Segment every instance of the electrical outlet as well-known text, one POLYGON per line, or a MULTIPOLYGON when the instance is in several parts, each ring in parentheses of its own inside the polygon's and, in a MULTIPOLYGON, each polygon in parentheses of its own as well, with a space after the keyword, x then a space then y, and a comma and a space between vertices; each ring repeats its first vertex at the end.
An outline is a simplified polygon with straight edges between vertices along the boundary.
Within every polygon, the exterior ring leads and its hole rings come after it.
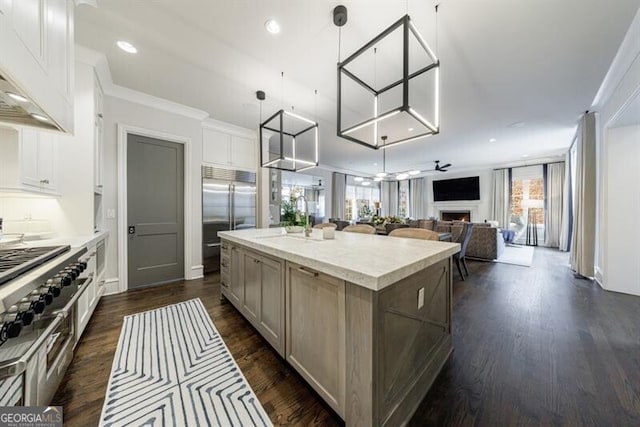
POLYGON ((418 300, 417 305, 418 309, 421 309, 424 305, 424 288, 420 288, 418 291, 418 300))
POLYGON ((115 209, 107 209, 107 219, 115 219, 116 216, 115 209))

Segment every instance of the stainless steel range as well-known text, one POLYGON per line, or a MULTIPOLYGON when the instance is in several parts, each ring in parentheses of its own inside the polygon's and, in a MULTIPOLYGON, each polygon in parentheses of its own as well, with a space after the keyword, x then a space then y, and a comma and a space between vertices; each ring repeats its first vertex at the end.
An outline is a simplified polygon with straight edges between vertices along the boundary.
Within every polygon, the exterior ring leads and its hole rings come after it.
POLYGON ((0 406, 19 405, 48 405, 60 382, 72 358, 75 341, 75 302, 93 278, 93 273, 87 270, 90 256, 84 248, 73 249, 68 246, 0 249, 0 406))

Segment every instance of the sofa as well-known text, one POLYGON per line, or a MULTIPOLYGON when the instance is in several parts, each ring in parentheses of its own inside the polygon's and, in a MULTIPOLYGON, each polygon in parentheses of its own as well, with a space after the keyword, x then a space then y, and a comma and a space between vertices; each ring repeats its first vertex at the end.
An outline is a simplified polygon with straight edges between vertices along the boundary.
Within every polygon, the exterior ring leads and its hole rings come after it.
MULTIPOLYGON (((473 228, 466 254, 467 257, 490 261, 496 259, 503 253, 505 246, 504 239, 499 228, 495 227, 488 223, 473 223, 473 228)), ((458 221, 443 221, 435 220, 421 219, 411 224, 415 226, 432 230, 438 232, 448 232, 452 234, 452 241, 456 241, 459 237, 463 229, 463 223, 458 221)))

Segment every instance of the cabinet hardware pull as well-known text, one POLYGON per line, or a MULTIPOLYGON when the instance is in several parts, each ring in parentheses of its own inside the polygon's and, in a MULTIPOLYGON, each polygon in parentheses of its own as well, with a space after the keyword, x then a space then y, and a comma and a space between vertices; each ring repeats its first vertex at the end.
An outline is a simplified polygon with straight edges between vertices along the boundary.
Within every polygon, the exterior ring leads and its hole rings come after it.
POLYGON ((44 184, 48 184, 50 183, 49 179, 43 179, 39 181, 41 182, 39 183, 44 184))
POLYGON ((306 275, 313 277, 318 277, 319 274, 320 273, 307 270, 303 267, 298 267, 298 271, 306 275))

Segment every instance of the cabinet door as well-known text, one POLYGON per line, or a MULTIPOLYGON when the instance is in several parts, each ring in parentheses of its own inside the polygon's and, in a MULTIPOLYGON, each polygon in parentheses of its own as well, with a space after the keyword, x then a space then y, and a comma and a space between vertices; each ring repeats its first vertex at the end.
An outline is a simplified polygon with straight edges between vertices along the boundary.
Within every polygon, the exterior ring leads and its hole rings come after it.
POLYGON ((72 44, 72 25, 71 21, 73 10, 66 10, 73 7, 73 3, 63 0, 47 0, 47 28, 56 29, 55 31, 47 31, 47 45, 48 67, 49 75, 53 83, 53 87, 59 89, 61 95, 68 100, 72 97, 71 71, 72 66, 70 59, 72 44))
POLYGON ((286 312, 286 360, 295 368, 338 414, 344 414, 345 390, 345 285, 344 281, 319 273, 292 263, 287 263, 286 312))
POLYGON ((38 170, 38 132, 30 129, 24 129, 20 131, 20 166, 21 182, 26 185, 35 186, 40 186, 40 180, 38 170))
POLYGON ((230 300, 239 310, 241 307, 241 302, 243 299, 243 263, 244 259, 242 250, 235 246, 231 246, 230 251, 230 281, 229 288, 230 300))
POLYGON ((255 142, 251 139, 234 135, 231 136, 230 149, 230 159, 232 164, 240 168, 254 170, 256 169, 256 163, 255 142))
POLYGON ((228 134, 210 129, 203 129, 203 162, 224 165, 229 165, 230 161, 229 155, 230 135, 228 134))
POLYGON ((43 190, 53 190, 57 189, 56 169, 56 137, 54 134, 47 132, 39 132, 38 139, 38 172, 39 182, 43 190))
POLYGON ((96 193, 102 193, 103 185, 103 114, 103 95, 102 90, 95 77, 94 86, 94 189, 96 193))
POLYGON ((8 22, 9 17, 11 12, 12 0, 0 0, 0 22, 8 22))
POLYGON ((98 193, 102 194, 103 184, 103 118, 100 116, 96 116, 94 124, 94 190, 98 193))
POLYGON ((78 342, 88 322, 90 313, 89 309, 90 305, 90 297, 88 293, 88 289, 84 289, 83 292, 78 299, 76 305, 77 332, 76 337, 76 342, 78 342))
POLYGON ((13 28, 20 40, 32 56, 44 69, 45 57, 46 15, 45 0, 21 0, 13 2, 13 28))
POLYGON ((260 317, 261 276, 261 257, 251 252, 245 252, 244 261, 244 277, 243 312, 254 325, 258 326, 260 317))
POLYGON ((260 324, 263 335, 272 346, 284 357, 284 273, 282 263, 268 258, 263 257, 261 264, 261 287, 260 310, 260 324))

